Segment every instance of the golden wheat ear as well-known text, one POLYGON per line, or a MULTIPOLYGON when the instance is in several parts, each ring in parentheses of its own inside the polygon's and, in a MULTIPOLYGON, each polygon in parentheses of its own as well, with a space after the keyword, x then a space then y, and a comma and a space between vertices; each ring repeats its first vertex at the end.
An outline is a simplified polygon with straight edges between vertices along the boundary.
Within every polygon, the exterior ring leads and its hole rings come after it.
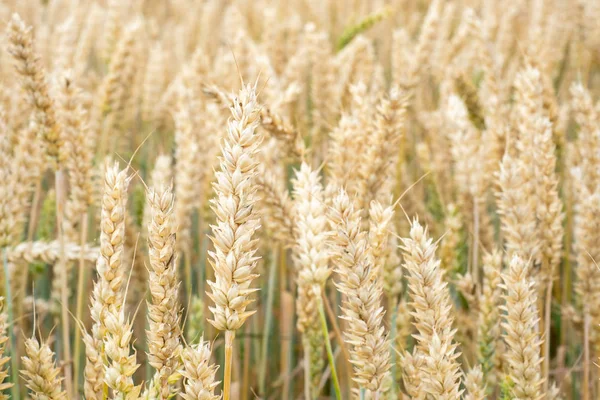
POLYGON ((180 284, 177 271, 177 259, 175 250, 176 230, 174 222, 174 196, 171 188, 164 186, 160 186, 155 189, 149 191, 147 197, 152 216, 150 225, 148 229, 148 247, 150 264, 148 285, 149 284, 151 301, 148 302, 148 329, 146 333, 148 340, 148 363, 157 370, 153 379, 159 389, 161 398, 168 398, 171 393, 169 378, 177 371, 180 363, 180 355, 182 348, 180 341, 181 332, 180 328, 181 308, 179 301, 179 288, 180 284))

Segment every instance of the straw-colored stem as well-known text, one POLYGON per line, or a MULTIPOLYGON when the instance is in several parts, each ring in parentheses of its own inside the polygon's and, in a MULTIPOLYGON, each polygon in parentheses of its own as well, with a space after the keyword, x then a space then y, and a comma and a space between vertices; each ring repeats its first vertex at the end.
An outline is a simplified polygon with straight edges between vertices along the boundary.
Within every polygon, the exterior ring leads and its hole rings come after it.
POLYGON ((479 248, 479 203, 478 199, 474 198, 474 205, 473 209, 474 225, 473 248, 472 272, 473 278, 477 288, 479 288, 478 282, 479 274, 478 268, 479 248))
POLYGON ((589 392, 590 382, 590 364, 589 331, 590 319, 589 312, 585 312, 584 319, 584 355, 583 374, 582 397, 583 400, 589 400, 590 398, 589 392))
MULTIPOLYGON (((571 247, 573 223, 573 210, 571 198, 570 199, 567 193, 565 200, 566 205, 565 220, 565 233, 563 249, 563 254, 564 266, 562 278, 561 309, 565 309, 567 304, 569 304, 571 300, 571 277, 572 273, 571 258, 571 247)), ((567 330, 569 322, 567 318, 563 318, 561 322, 561 345, 562 347, 566 346, 567 336, 567 330)), ((564 191, 568 193, 568 189, 564 191)))
POLYGON ((250 392, 250 364, 252 349, 251 351, 251 347, 250 325, 246 325, 244 335, 245 333, 244 340, 243 368, 242 381, 241 396, 242 400, 247 400, 250 392))
POLYGON ((235 337, 235 331, 227 330, 225 334, 225 354, 224 367, 223 390, 223 400, 230 400, 231 392, 231 379, 233 356, 233 345, 235 337))
POLYGON ((543 356, 544 356, 542 368, 542 372, 545 379, 544 382, 544 393, 548 392, 550 373, 550 351, 551 329, 551 310, 552 294, 553 280, 549 278, 546 289, 545 307, 544 312, 545 312, 544 323, 544 339, 543 356))
MULTIPOLYGON (((303 364, 304 362, 304 394, 305 400, 313 400, 311 395, 312 391, 311 366, 310 354, 306 353, 304 356, 303 364)), ((310 349, 310 344, 303 334, 303 349, 310 349)))
POLYGON ((70 335, 70 327, 69 321, 70 315, 68 307, 69 303, 68 294, 69 290, 67 268, 65 256, 65 241, 63 227, 66 184, 66 177, 64 171, 61 169, 56 171, 55 178, 56 208, 56 213, 59 242, 60 247, 58 265, 65 270, 61 272, 61 291, 60 295, 61 301, 62 342, 66 393, 68 398, 72 398, 73 388, 72 375, 70 335))
POLYGON ((9 333, 11 349, 11 374, 14 385, 11 387, 12 399, 20 399, 18 373, 19 369, 18 364, 18 358, 16 354, 16 338, 14 332, 14 315, 13 304, 11 296, 11 291, 10 278, 7 255, 7 248, 3 247, 3 265, 6 296, 7 300, 6 304, 8 313, 9 323, 8 329, 9 333))
MULTIPOLYGON (((27 241, 32 244, 39 216, 39 205, 41 200, 42 188, 42 183, 40 179, 37 183, 30 210, 30 217, 27 230, 27 241)), ((22 297, 25 298, 27 284, 29 277, 29 268, 25 268, 21 276, 21 281, 19 284, 19 288, 23 290, 22 297)), ((24 324, 25 318, 23 318, 24 314, 23 300, 18 305, 17 303, 18 308, 16 311, 18 315, 16 320, 22 321, 21 324, 24 324)), ((17 338, 17 348, 19 353, 24 352, 24 335, 19 335, 17 338)))
POLYGON ((360 388, 359 391, 359 396, 360 400, 365 400, 366 396, 366 389, 364 388, 360 388))
MULTIPOLYGON (((294 329, 294 311, 294 297, 289 293, 282 289, 280 300, 282 315, 281 323, 284 330, 281 331, 281 337, 283 340, 281 347, 281 369, 283 378, 282 393, 282 400, 289 400, 290 396, 291 367, 291 363, 293 348, 292 344, 294 329)), ((285 278, 280 275, 280 280, 285 278)))
POLYGON ((392 384, 390 390, 391 394, 391 398, 396 398, 396 385, 395 381, 396 373, 396 352, 395 348, 396 338, 396 325, 398 313, 397 300, 390 298, 388 304, 390 305, 392 312, 390 327, 390 335, 389 333, 390 341, 391 367, 392 384))
MULTIPOLYGON (((76 316, 76 321, 82 321, 83 315, 84 304, 88 297, 84 295, 87 278, 87 268, 85 268, 84 248, 86 243, 88 226, 88 221, 87 214, 83 214, 81 218, 81 228, 80 235, 81 253, 79 261, 77 289, 76 316)), ((79 387, 81 348, 81 330, 77 328, 75 332, 74 349, 74 367, 75 375, 74 379, 76 387, 79 387)))
POLYGON ((272 322, 272 312, 275 292, 276 276, 278 260, 278 254, 280 250, 277 249, 272 252, 269 272, 266 308, 262 342, 261 357, 259 368, 259 393, 264 396, 265 394, 266 377, 268 356, 269 341, 272 322))
POLYGON ((334 387, 335 395, 336 399, 341 400, 341 392, 336 369, 335 366, 335 360, 331 346, 326 318, 323 303, 322 296, 319 292, 318 299, 318 305, 321 324, 324 339, 327 353, 328 360, 331 370, 331 376, 334 387))
POLYGON ((186 249, 184 252, 184 266, 185 276, 186 284, 185 282, 186 294, 186 299, 192 299, 192 277, 191 254, 191 249, 186 249))

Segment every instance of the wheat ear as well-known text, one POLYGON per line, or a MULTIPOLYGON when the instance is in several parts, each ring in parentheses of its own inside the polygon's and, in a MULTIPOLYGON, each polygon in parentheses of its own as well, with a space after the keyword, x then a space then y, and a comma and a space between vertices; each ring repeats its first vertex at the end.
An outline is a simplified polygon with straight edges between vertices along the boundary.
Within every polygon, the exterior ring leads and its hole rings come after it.
POLYGON ((323 189, 318 171, 313 170, 304 162, 293 181, 294 193, 294 210, 297 215, 295 229, 296 243, 293 254, 294 264, 298 270, 298 297, 296 305, 298 317, 297 327, 302 334, 302 340, 304 344, 305 357, 309 362, 309 368, 305 368, 305 385, 311 388, 311 397, 318 396, 318 385, 321 375, 323 364, 323 340, 329 340, 321 336, 319 309, 322 291, 331 272, 328 264, 330 255, 327 243, 330 234, 323 195, 323 189))
POLYGON ((425 359, 424 366, 419 369, 419 380, 427 391, 442 398, 459 398, 461 393, 460 386, 460 368, 456 360, 460 354, 456 349, 457 345, 453 340, 456 331, 453 327, 453 313, 449 290, 442 278, 443 276, 439 261, 435 256, 436 246, 427 235, 427 231, 415 220, 412 224, 409 238, 403 239, 402 249, 404 253, 405 267, 408 273, 408 285, 411 297, 411 305, 413 309, 414 323, 418 333, 415 337, 417 341, 416 354, 413 358, 420 353, 425 359))
POLYGON ((35 338, 30 338, 25 341, 25 348, 26 356, 22 356, 22 365, 21 374, 26 382, 26 386, 32 391, 31 396, 33 400, 67 400, 66 392, 62 390, 60 371, 55 365, 54 358, 54 353, 50 348, 47 343, 41 343, 35 338))
POLYGON ((163 187, 148 193, 148 201, 152 214, 152 219, 149 228, 148 242, 150 259, 149 282, 151 300, 148 304, 148 327, 147 333, 149 354, 148 359, 150 364, 157 370, 153 381, 158 385, 160 399, 167 400, 170 394, 169 378, 177 369, 181 350, 180 337, 180 307, 178 299, 179 282, 177 276, 177 265, 175 251, 175 229, 173 211, 174 198, 171 189, 163 187))
POLYGON ((384 309, 381 305, 383 286, 374 260, 367 233, 360 230, 361 220, 359 211, 355 211, 353 204, 345 191, 341 190, 335 198, 330 215, 331 223, 337 233, 333 238, 332 256, 340 279, 335 285, 345 298, 342 308, 344 314, 342 318, 349 322, 345 334, 345 340, 351 347, 350 352, 351 362, 354 366, 354 380, 362 390, 368 390, 374 393, 381 392, 384 379, 390 368, 389 342, 383 326, 384 309))
POLYGON ((254 176, 257 172, 257 155, 261 141, 261 137, 256 130, 259 120, 259 108, 256 98, 256 89, 248 85, 243 88, 235 99, 231 108, 232 117, 228 123, 228 131, 221 146, 220 170, 216 172, 214 186, 216 197, 212 201, 212 208, 216 216, 216 221, 212 228, 212 240, 215 250, 209 254, 215 274, 215 280, 208 282, 211 290, 208 294, 215 304, 210 309, 214 317, 209 320, 218 330, 226 331, 226 353, 224 377, 224 399, 229 400, 233 341, 236 332, 255 311, 248 311, 247 307, 252 301, 250 295, 257 290, 251 287, 252 282, 258 275, 254 272, 259 258, 255 255, 258 246, 254 234, 259 227, 259 220, 254 211, 256 187, 252 184, 254 176))
POLYGON ((502 274, 505 304, 502 308, 505 313, 503 324, 504 332, 504 338, 507 348, 503 358, 507 362, 506 370, 512 395, 520 399, 538 400, 541 396, 541 388, 543 381, 541 370, 542 358, 540 354, 542 344, 538 331, 539 313, 537 309, 537 298, 534 280, 529 276, 530 270, 529 264, 515 254, 510 262, 508 271, 502 274))
POLYGON ((180 372, 184 379, 184 391, 180 396, 186 400, 218 400, 222 397, 214 394, 215 389, 219 383, 215 378, 218 367, 210 363, 211 350, 210 345, 201 338, 198 344, 187 347, 184 350, 181 357, 182 365, 180 372))

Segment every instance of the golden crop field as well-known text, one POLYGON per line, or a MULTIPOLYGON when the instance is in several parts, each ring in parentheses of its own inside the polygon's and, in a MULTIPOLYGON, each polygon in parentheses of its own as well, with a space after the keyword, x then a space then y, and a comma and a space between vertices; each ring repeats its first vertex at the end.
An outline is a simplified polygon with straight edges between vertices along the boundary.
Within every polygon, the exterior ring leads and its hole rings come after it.
POLYGON ((513 400, 600 399, 600 71, 600 0, 5 0, 0 3, 0 250, 0 399, 347 400, 513 400))

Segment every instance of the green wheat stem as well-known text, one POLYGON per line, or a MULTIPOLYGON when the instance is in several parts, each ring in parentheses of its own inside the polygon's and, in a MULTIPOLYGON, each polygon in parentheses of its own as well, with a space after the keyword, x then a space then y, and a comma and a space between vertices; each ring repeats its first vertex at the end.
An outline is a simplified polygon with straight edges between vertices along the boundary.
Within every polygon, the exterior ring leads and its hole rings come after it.
POLYGON ((10 277, 7 256, 7 248, 3 247, 3 259, 5 279, 6 302, 9 320, 9 334, 11 347, 10 351, 11 355, 11 374, 13 385, 11 388, 12 398, 15 399, 20 399, 18 375, 18 360, 16 352, 17 347, 16 344, 16 338, 14 332, 14 315, 10 284, 10 277))
POLYGON ((268 351, 269 341, 272 322, 272 313, 274 298, 276 273, 278 266, 278 250, 276 249, 272 252, 268 280, 268 287, 265 317, 263 333, 261 355, 259 371, 259 392, 263 395, 265 394, 266 378, 268 351))
POLYGON ((360 400, 365 400, 366 396, 366 389, 364 388, 360 388, 359 390, 360 400))
POLYGON ((341 400, 341 393, 340 386, 337 373, 335 366, 335 361, 329 338, 329 333, 324 309, 323 302, 320 290, 317 291, 318 306, 321 323, 327 354, 329 365, 330 365, 332 382, 334 386, 335 395, 336 399, 341 400))

